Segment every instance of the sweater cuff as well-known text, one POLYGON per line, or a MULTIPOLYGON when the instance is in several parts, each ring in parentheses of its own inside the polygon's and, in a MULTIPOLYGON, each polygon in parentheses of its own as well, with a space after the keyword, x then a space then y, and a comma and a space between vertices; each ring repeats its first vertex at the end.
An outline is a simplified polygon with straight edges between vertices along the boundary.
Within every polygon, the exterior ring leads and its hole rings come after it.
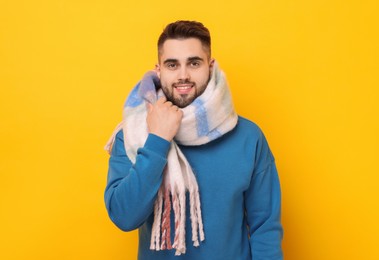
POLYGON ((168 141, 154 134, 150 133, 149 133, 148 137, 145 143, 144 148, 146 149, 154 152, 165 158, 167 158, 167 156, 171 143, 168 141))

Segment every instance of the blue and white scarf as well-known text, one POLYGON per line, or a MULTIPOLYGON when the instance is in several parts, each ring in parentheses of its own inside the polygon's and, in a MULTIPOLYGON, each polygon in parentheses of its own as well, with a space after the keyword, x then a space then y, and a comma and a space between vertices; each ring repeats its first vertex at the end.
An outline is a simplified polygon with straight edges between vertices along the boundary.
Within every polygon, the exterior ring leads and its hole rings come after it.
MULTIPOLYGON (((183 113, 182 121, 178 132, 171 143, 167 160, 167 165, 164 171, 162 184, 159 190, 154 206, 154 219, 152 230, 150 250, 176 249, 176 255, 184 254, 186 250, 185 235, 186 201, 186 192, 189 191, 190 213, 193 246, 199 246, 199 242, 205 239, 202 220, 198 185, 194 174, 189 163, 177 144, 192 146, 205 144, 220 137, 231 130, 236 126, 238 118, 234 109, 230 92, 224 73, 218 68, 218 64, 215 62, 210 80, 204 92, 189 105, 182 109, 183 113), (174 212, 175 224, 175 234, 174 243, 171 245, 170 232, 170 216, 172 208, 174 212)), ((132 163, 136 162, 137 149, 143 146, 148 136, 148 130, 146 121, 147 111, 146 103, 154 104, 163 93, 160 87, 159 79, 154 71, 149 71, 134 88, 125 102, 123 113, 123 120, 116 128, 104 149, 111 151, 115 136, 119 130, 123 129, 125 150, 132 163)))

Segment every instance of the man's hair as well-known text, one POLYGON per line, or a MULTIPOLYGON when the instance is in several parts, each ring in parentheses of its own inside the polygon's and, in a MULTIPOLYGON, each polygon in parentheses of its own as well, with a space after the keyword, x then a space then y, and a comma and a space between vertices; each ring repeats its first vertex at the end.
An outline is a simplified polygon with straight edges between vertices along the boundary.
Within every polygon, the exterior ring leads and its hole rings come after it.
POLYGON ((163 31, 158 40, 158 56, 160 56, 163 45, 166 40, 171 39, 182 39, 195 38, 201 41, 202 44, 208 54, 208 57, 211 57, 211 39, 209 30, 201 23, 196 21, 188 21, 180 20, 173 23, 168 24, 163 31))

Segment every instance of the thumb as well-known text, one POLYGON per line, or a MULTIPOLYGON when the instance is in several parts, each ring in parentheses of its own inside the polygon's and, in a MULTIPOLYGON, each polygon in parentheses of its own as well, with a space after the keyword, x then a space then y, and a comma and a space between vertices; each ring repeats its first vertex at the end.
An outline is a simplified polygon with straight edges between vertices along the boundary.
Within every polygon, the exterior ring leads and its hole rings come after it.
POLYGON ((153 107, 153 105, 151 103, 147 102, 146 104, 147 112, 150 113, 152 111, 153 107))

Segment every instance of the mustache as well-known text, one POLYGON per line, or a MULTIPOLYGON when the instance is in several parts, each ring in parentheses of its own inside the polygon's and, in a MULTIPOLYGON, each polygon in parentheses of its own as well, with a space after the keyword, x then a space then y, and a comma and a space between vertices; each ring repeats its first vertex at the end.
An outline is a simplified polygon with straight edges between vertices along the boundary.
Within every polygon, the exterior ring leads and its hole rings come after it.
POLYGON ((196 85, 195 82, 193 82, 189 80, 183 80, 179 81, 175 83, 172 84, 173 87, 176 87, 177 85, 186 84, 191 84, 195 86, 196 85))

